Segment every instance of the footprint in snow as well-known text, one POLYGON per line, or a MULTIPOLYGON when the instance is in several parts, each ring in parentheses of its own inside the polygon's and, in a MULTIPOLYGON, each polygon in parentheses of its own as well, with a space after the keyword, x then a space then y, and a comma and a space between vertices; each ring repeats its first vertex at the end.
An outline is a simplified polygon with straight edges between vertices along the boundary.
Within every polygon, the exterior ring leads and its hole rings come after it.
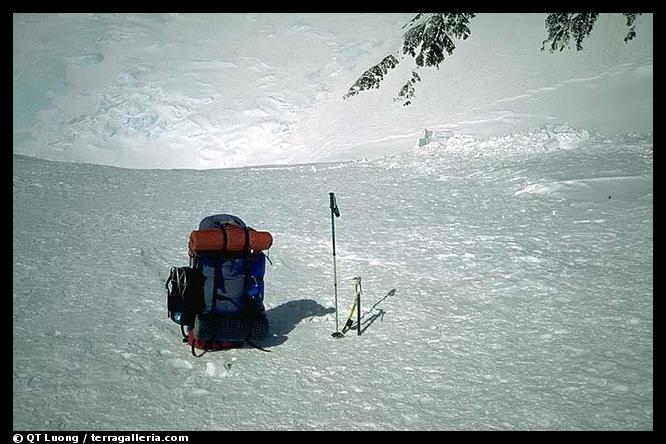
POLYGON ((90 53, 92 54, 87 54, 77 57, 72 58, 69 60, 79 66, 86 67, 92 67, 97 65, 101 63, 105 58, 103 54, 99 53, 90 53))
POLYGON ((175 368, 192 369, 193 367, 192 363, 180 358, 175 358, 170 360, 170 364, 175 368))
POLYGON ((216 377, 214 376, 222 377, 231 376, 231 371, 232 363, 228 362, 223 364, 223 369, 218 371, 214 363, 208 362, 206 365, 205 374, 209 377, 216 377))
POLYGON ((184 396, 186 398, 198 398, 209 395, 210 393, 209 391, 201 388, 196 388, 192 389, 189 389, 185 391, 184 396))

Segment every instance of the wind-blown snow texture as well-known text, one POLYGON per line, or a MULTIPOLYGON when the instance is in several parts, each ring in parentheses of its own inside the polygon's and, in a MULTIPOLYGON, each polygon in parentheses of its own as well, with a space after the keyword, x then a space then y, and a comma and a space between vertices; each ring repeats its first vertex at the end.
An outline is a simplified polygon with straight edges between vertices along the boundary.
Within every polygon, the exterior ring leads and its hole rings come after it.
POLYGON ((472 34, 438 70, 422 70, 415 99, 409 108, 391 101, 411 67, 403 61, 380 88, 343 102, 342 96, 361 73, 399 46, 401 28, 414 14, 14 14, 13 22, 13 427, 17 430, 262 430, 653 429, 653 263, 652 14, 636 20, 637 39, 624 45, 625 22, 619 14, 602 14, 582 52, 540 53, 544 14, 479 14, 471 25, 472 34), (236 214, 254 228, 271 231, 275 240, 266 277, 266 304, 273 334, 260 344, 272 353, 246 348, 192 357, 177 328, 167 317, 164 283, 170 267, 187 264, 187 238, 203 217, 220 212, 236 214), (336 192, 342 215, 336 222, 341 323, 351 308, 354 276, 363 277, 363 335, 332 339, 335 326, 329 200, 330 191, 336 192), (453 130, 447 143, 414 148, 424 128, 453 130))
POLYGON ((127 170, 110 167, 51 162, 14 155, 14 429, 217 429, 651 429, 653 425, 653 259, 652 136, 605 137, 585 131, 553 127, 481 142, 468 137, 454 137, 445 148, 427 147, 372 161, 204 171, 127 170), (274 335, 261 344, 273 353, 247 348, 192 357, 177 328, 166 316, 164 282, 169 266, 186 264, 187 237, 203 216, 219 212, 237 213, 252 226, 272 232, 275 241, 266 278, 266 303, 274 335), (354 275, 364 277, 363 335, 335 340, 328 191, 336 191, 342 215, 336 222, 341 317, 351 305, 354 275))

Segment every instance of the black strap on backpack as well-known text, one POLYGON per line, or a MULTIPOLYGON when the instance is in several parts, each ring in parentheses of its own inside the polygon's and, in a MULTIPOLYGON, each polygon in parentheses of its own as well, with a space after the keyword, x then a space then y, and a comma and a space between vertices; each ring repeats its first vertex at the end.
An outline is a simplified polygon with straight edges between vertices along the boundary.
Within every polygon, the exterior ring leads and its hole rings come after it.
POLYGON ((244 227, 245 240, 243 249, 245 262, 245 277, 244 294, 246 293, 248 285, 249 278, 249 274, 250 254, 251 253, 250 248, 250 238, 249 229, 246 227, 244 227))
POLYGON ((169 290, 169 285, 172 280, 174 269, 177 267, 171 267, 169 274, 169 276, 165 282, 165 286, 167 294, 167 317, 170 317, 169 302, 168 298, 170 293, 169 290))
MULTIPOLYGON (((222 274, 222 267, 218 267, 216 263, 214 267, 213 278, 213 284, 212 286, 213 290, 211 306, 211 312, 215 312, 217 301, 218 296, 216 291, 218 280, 218 270, 220 275, 219 279, 221 280, 225 278, 222 274)), ((229 223, 225 223, 219 227, 223 238, 222 249, 223 253, 225 251, 228 245, 228 236, 226 232, 225 227, 229 223)))
POLYGON ((247 300, 245 302, 247 306, 249 301, 248 294, 250 282, 250 278, 249 274, 250 270, 251 252, 250 247, 250 238, 249 229, 246 227, 244 227, 245 239, 243 250, 244 256, 244 283, 242 296, 247 300))
POLYGON ((222 233, 223 239, 222 247, 222 251, 226 250, 228 243, 228 239, 227 234, 225 229, 225 225, 221 225, 220 229, 222 233))
MULTIPOLYGON (((251 260, 250 237, 249 230, 246 226, 244 229, 245 233, 244 255, 245 257, 245 278, 243 294, 247 299, 248 294, 250 282, 250 264, 251 260)), ((252 328, 249 328, 248 334, 244 341, 246 343, 252 347, 260 350, 266 352, 270 352, 272 351, 263 348, 258 345, 252 341, 250 339, 252 335, 252 328)), ((256 308, 252 306, 246 308, 246 310, 250 309, 254 316, 256 308)), ((248 297, 246 304, 250 305, 248 297)))
POLYGON ((265 352, 271 352, 273 351, 269 350, 263 348, 259 346, 248 338, 252 335, 250 334, 246 340, 245 338, 245 343, 246 343, 252 347, 265 352))
POLYGON ((195 351, 194 340, 192 342, 191 349, 192 355, 195 357, 200 357, 204 355, 208 350, 207 348, 209 343, 208 342, 204 345, 204 349, 202 353, 201 354, 197 355, 195 351))
POLYGON ((213 338, 205 342, 204 345, 202 353, 198 355, 196 353, 194 343, 195 345, 196 338, 193 338, 191 346, 191 352, 194 357, 200 357, 207 353, 209 349, 210 344, 212 344, 214 340, 214 335, 213 338))
POLYGON ((187 281, 184 272, 180 275, 181 268, 175 267, 171 267, 168 278, 165 283, 165 286, 167 294, 167 317, 171 317, 171 309, 173 308, 172 304, 176 298, 174 292, 179 295, 183 294, 187 285, 187 281))

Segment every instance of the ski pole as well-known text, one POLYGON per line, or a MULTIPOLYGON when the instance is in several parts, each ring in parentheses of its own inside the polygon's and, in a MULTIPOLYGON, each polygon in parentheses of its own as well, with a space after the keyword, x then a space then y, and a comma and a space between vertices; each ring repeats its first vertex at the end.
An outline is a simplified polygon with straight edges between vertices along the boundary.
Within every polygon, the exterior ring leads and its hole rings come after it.
POLYGON ((334 283, 335 311, 336 331, 331 335, 335 338, 339 338, 344 336, 339 330, 338 313, 337 283, 336 255, 335 238, 335 217, 339 217, 340 213, 337 204, 334 193, 330 192, 329 194, 330 198, 331 219, 332 227, 332 241, 333 261, 334 283))
POLYGON ((342 337, 348 331, 352 328, 354 322, 354 316, 356 313, 358 331, 357 335, 361 335, 360 330, 361 315, 360 306, 361 288, 360 283, 361 277, 356 277, 352 279, 355 283, 354 288, 354 295, 353 302, 350 313, 341 332, 342 337))
POLYGON ((356 290, 357 294, 357 333, 360 337, 361 333, 361 299, 362 289, 361 282, 361 278, 360 276, 356 278, 357 280, 357 286, 356 290))

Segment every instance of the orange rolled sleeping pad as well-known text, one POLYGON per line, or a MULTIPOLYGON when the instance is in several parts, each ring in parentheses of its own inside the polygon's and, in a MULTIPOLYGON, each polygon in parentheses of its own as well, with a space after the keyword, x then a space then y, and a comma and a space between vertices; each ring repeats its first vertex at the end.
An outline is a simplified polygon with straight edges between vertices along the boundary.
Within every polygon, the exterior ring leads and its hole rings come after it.
MULTIPOLYGON (((192 231, 189 240, 189 250, 194 253, 218 251, 219 252, 240 252, 244 250, 246 241, 244 229, 234 225, 227 225, 221 228, 198 230, 192 231)), ((267 250, 271 247, 273 239, 271 233, 264 231, 258 231, 248 228, 249 238, 249 249, 255 251, 267 250)))

